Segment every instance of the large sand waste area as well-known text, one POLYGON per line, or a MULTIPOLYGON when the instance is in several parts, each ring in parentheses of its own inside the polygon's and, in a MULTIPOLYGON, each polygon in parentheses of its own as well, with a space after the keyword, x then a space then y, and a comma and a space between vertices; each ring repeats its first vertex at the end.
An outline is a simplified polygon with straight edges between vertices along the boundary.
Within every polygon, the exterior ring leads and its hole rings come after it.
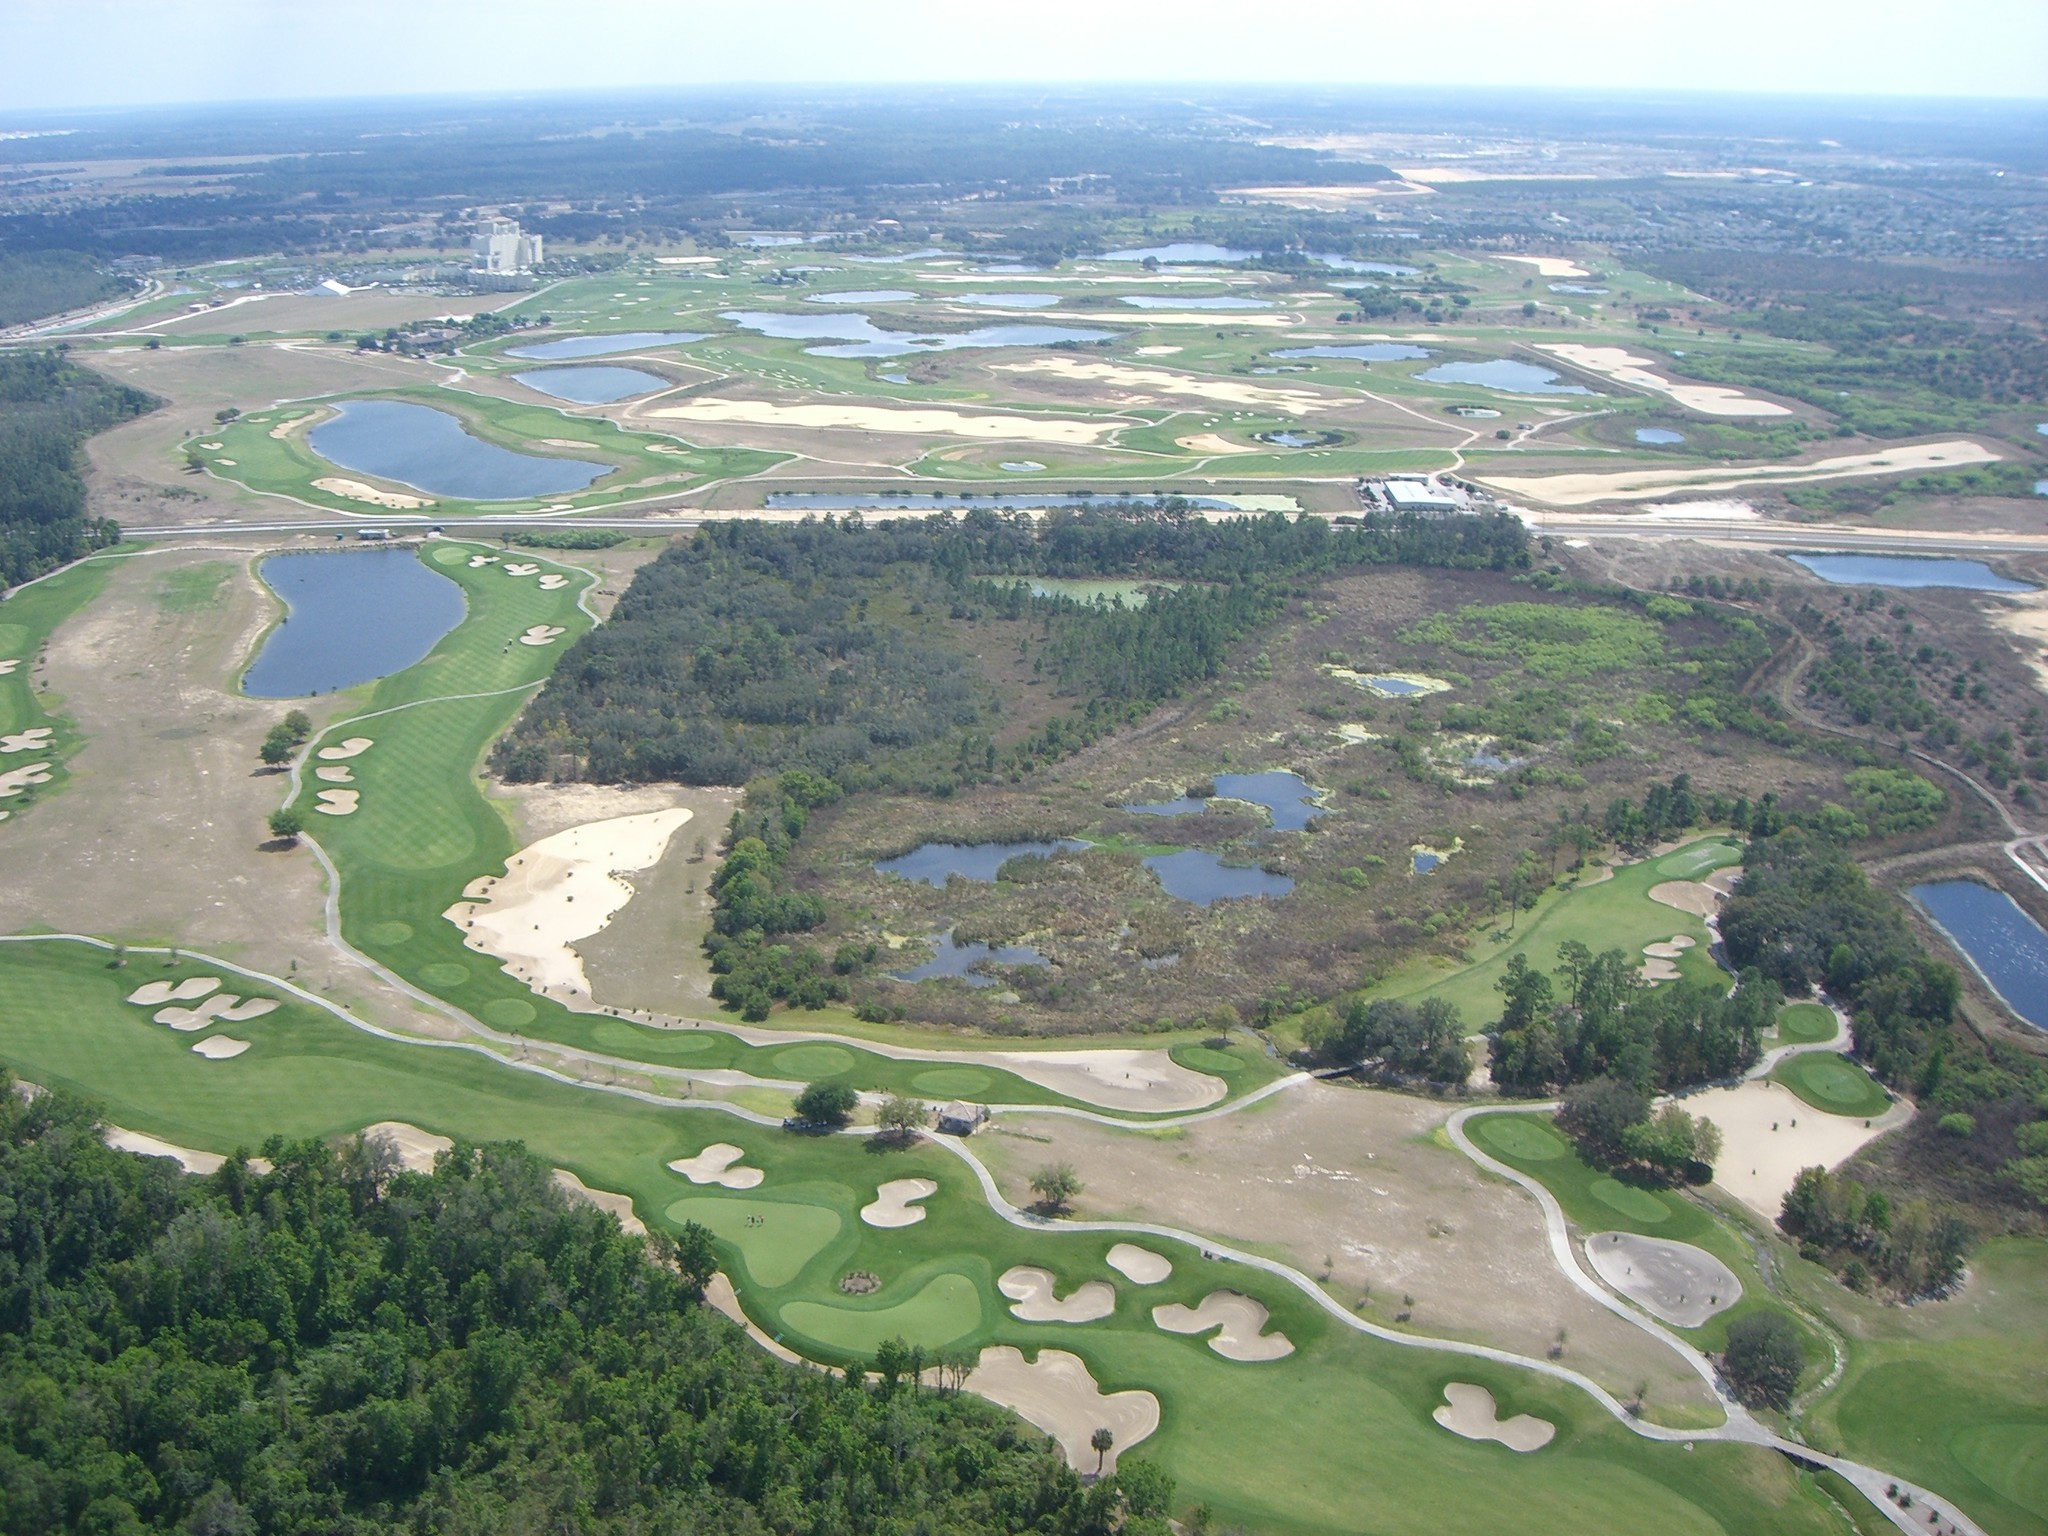
POLYGON ((630 1197, 618 1193, 590 1188, 572 1171, 559 1167, 554 1170, 554 1182, 574 1201, 589 1203, 615 1216, 624 1232, 633 1235, 646 1235, 647 1228, 636 1214, 630 1197))
POLYGON ((1191 1111, 1222 1101, 1229 1090, 1219 1078, 1191 1070, 1173 1061, 1165 1050, 1095 1050, 1022 1052, 991 1052, 974 1059, 1004 1068, 1038 1084, 1105 1107, 1143 1111, 1191 1111))
POLYGON ((644 413, 653 418, 815 430, 843 429, 863 432, 1023 441, 1088 447, 1116 428, 1117 423, 998 414, 980 414, 932 408, 910 409, 841 404, 787 404, 706 397, 644 413))
POLYGON ((1829 1114, 1805 1104, 1790 1089, 1765 1077, 1730 1087, 1711 1088, 1678 1100, 1694 1116, 1712 1120, 1722 1130, 1724 1151, 1715 1165, 1714 1183, 1743 1202, 1768 1222, 1774 1222, 1800 1170, 1818 1165, 1833 1168, 1880 1135, 1912 1118, 1912 1101, 1900 1099, 1884 1115, 1869 1119, 1829 1114))
POLYGON ((361 1133, 366 1142, 382 1141, 398 1156, 403 1167, 408 1171, 431 1172, 438 1153, 452 1149, 454 1144, 451 1138, 430 1132, 405 1122, 385 1121, 365 1126, 361 1133))
POLYGON ((1045 375, 1066 380, 1105 385, 1124 392, 1124 403, 1142 403, 1159 395, 1196 397, 1235 405, 1259 407, 1306 414, 1332 408, 1334 399, 1304 390, 1245 384, 1198 375, 1061 357, 991 365, 996 372, 1045 375))
POLYGON ((1727 387, 1677 383, 1650 369, 1660 365, 1658 359, 1638 356, 1621 347, 1596 347, 1579 344, 1539 344, 1539 349, 1583 369, 1611 378, 1616 382, 1660 393, 1701 414, 1725 417, 1773 417, 1793 414, 1788 408, 1727 387))
POLYGON ((1874 451, 1807 462, 1683 468, 1649 467, 1619 471, 1522 477, 1506 477, 1473 471, 1471 477, 1504 492, 1555 506, 1580 506, 1607 500, 1644 500, 1680 491, 1726 491, 1759 484, 1796 483, 1899 474, 1999 461, 2000 456, 1969 440, 1950 440, 1929 444, 1896 446, 1874 451))
MULTIPOLYGON (((342 477, 319 477, 312 481, 313 487, 342 498, 393 510, 415 510, 435 505, 430 498, 383 490, 354 479, 342 477)), ((221 463, 232 463, 222 459, 221 463)))
POLYGON ((1067 1351, 1042 1349, 1035 1362, 1027 1362, 1020 1350, 1006 1345, 984 1348, 977 1365, 964 1384, 966 1389, 1013 1411, 1057 1441, 1070 1464, 1079 1470, 1094 1472, 1098 1456, 1089 1443, 1096 1429, 1109 1428, 1115 1444, 1102 1460, 1102 1472, 1113 1473, 1118 1454, 1144 1441, 1157 1430, 1160 1418, 1159 1401, 1150 1391, 1128 1390, 1104 1395, 1084 1361, 1067 1351))

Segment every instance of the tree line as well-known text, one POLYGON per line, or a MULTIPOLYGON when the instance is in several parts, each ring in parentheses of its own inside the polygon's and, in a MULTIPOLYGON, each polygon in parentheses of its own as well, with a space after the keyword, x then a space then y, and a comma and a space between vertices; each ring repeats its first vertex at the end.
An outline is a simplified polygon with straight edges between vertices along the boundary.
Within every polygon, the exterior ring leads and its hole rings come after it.
POLYGON ((61 350, 0 352, 0 586, 14 586, 119 541, 120 529, 112 520, 88 518, 80 452, 84 438, 152 409, 152 398, 74 364, 61 350))

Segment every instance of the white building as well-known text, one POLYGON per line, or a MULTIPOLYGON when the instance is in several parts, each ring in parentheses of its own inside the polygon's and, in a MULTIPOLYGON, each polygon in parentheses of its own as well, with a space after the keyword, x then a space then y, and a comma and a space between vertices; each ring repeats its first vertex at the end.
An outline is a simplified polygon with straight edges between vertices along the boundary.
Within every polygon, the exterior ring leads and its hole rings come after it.
POLYGON ((475 269, 485 274, 506 275, 527 271, 543 262, 543 242, 541 236, 524 234, 516 220, 494 217, 479 221, 471 246, 475 269))
POLYGON ((1468 499, 1463 492, 1432 480, 1406 479, 1389 477, 1380 487, 1388 503, 1397 511, 1409 513, 1454 513, 1466 510, 1468 499))

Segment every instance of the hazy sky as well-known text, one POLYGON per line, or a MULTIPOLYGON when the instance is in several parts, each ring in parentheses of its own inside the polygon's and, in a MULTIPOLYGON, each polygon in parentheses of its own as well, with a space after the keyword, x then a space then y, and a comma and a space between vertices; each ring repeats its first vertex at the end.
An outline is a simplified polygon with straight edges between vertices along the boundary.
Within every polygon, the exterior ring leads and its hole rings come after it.
POLYGON ((1449 91, 1493 85, 2048 98, 2048 0, 1352 0, 1300 0, 1292 5, 1226 0, 608 0, 329 0, 0 0, 0 120, 7 112, 140 103, 817 81, 1442 81, 1449 91))

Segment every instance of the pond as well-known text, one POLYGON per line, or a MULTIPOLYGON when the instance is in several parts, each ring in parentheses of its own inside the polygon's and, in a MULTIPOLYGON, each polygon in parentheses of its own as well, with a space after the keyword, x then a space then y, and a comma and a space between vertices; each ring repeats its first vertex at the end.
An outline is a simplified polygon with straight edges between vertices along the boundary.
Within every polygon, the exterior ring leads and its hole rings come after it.
POLYGON ((269 632, 260 652, 242 680, 243 693, 257 698, 295 698, 330 692, 391 675, 421 660, 466 614, 461 586, 425 565, 410 548, 390 547, 342 553, 282 554, 263 560, 257 573, 287 606, 286 618, 269 632))
POLYGON ((1347 272, 1370 273, 1388 276, 1412 276, 1418 274, 1419 268, 1402 264, 1364 260, 1357 260, 1332 254, 1318 253, 1312 259, 1335 270, 1347 272))
POLYGON ((914 291, 891 289, 849 290, 807 296, 804 302, 828 305, 853 305, 871 303, 893 303, 914 300, 919 296, 914 291))
POLYGON ((1903 589, 1949 588, 2000 593, 2023 593, 2037 590, 2034 586, 2000 576, 1981 561, 1944 557, 1890 556, 1838 553, 1830 554, 1793 554, 1785 557, 1831 584, 1884 586, 1903 589))
POLYGON ((931 960, 909 970, 891 973, 893 979, 911 983, 944 978, 958 979, 970 987, 983 988, 998 985, 999 978, 978 972, 975 967, 983 965, 1045 966, 1050 963, 1044 954, 1031 945, 991 945, 982 941, 962 942, 954 938, 952 930, 927 936, 936 951, 931 960))
POLYGON ((336 416, 313 427, 307 439, 312 450, 339 467, 410 485, 434 496, 480 501, 554 496, 583 489, 614 468, 608 463, 521 453, 472 436, 458 417, 439 409, 397 401, 371 400, 340 403, 336 416))
POLYGON ((1146 857, 1143 861, 1170 896, 1206 908, 1218 901, 1250 898, 1277 899, 1290 894, 1295 884, 1290 877, 1272 874, 1256 866, 1227 865, 1212 851, 1188 849, 1173 853, 1146 857))
POLYGON ((1606 295, 1611 291, 1604 287, 1572 283, 1552 283, 1548 285, 1550 291, 1557 293, 1587 296, 1599 296, 1606 295))
POLYGON ((1496 359, 1482 362, 1456 362, 1441 364, 1417 375, 1423 381, 1477 386, 1507 393, 1538 395, 1589 395, 1593 392, 1585 386, 1564 382, 1558 373, 1534 364, 1510 359, 1496 359))
POLYGON ((1000 470, 1010 473, 1033 473, 1042 471, 1047 467, 1043 464, 1035 461, 1002 461, 997 465, 1000 470))
POLYGON ((515 358, 541 360, 562 360, 614 355, 620 353, 681 345, 705 339, 709 333, 685 331, 667 332, 639 332, 576 336, 508 349, 504 355, 515 358))
POLYGON ((891 509, 918 512, 982 508, 1005 511, 1060 507, 1086 507, 1130 499, 1147 501, 1169 495, 1196 510, 1236 510, 1236 503, 1227 498, 1210 496, 1184 496, 1177 492, 1133 489, 1107 496, 1087 492, 1005 493, 992 492, 973 496, 951 493, 920 493, 908 491, 885 493, 771 492, 765 497, 768 508, 813 511, 891 509))
POLYGON ((1127 249, 1103 253, 1093 259, 1118 262, 1143 262, 1208 264, 1240 262, 1254 258, 1258 253, 1204 242, 1178 242, 1169 244, 1127 249))
POLYGON ((1229 296, 1187 298, 1170 296, 1125 296, 1120 300, 1124 305, 1147 310, 1207 310, 1212 311, 1269 309, 1273 307, 1271 301, 1243 297, 1229 296))
POLYGON ((2048 934, 2008 893, 1970 880, 1949 880, 1914 886, 1909 893, 2015 1013, 2034 1027, 2048 1031, 2048 934))
POLYGON ((555 398, 583 404, 612 403, 669 387, 668 379, 641 370, 618 366, 584 366, 545 369, 515 374, 514 379, 530 388, 555 398))
POLYGON ((1677 444, 1685 441, 1684 434, 1670 429, 1660 428, 1639 428, 1634 431, 1634 438, 1638 443, 1649 444, 1677 444))
POLYGON ((987 307, 1024 309, 1031 310, 1049 308, 1057 305, 1061 300, 1061 294, 1046 292, 994 293, 988 292, 946 294, 947 301, 987 307))
POLYGON ((858 263, 870 265, 889 265, 900 264, 949 254, 941 248, 924 248, 910 252, 884 256, 860 255, 848 256, 848 260, 858 263))
POLYGON ((1444 856, 1433 851, 1425 850, 1417 850, 1412 853, 1411 859, 1413 872, 1417 874, 1428 874, 1444 862, 1444 856))
POLYGON ((1311 358, 1348 359, 1367 361, 1396 361, 1424 359, 1432 355, 1429 349, 1405 343, 1374 342, 1349 344, 1327 344, 1275 350, 1272 356, 1283 359, 1311 358))
POLYGON ((1322 433, 1304 433, 1291 430, 1254 434, 1261 440, 1284 448, 1303 449, 1323 445, 1328 439, 1322 433))
MULTIPOLYGON (((1252 802, 1266 809, 1276 830, 1300 830, 1323 811, 1322 794, 1294 772, 1270 771, 1251 774, 1220 774, 1213 777, 1214 797, 1252 802)), ((1170 817, 1202 813, 1210 801, 1185 795, 1175 801, 1147 804, 1130 803, 1121 807, 1125 812, 1170 817)))
POLYGON ((917 353, 1014 346, 1049 346, 1059 342, 1092 342, 1110 339, 1110 332, 1074 327, 1023 324, 990 326, 959 333, 923 335, 882 330, 861 314, 811 317, 770 312, 739 311, 722 313, 722 318, 772 338, 833 342, 838 344, 805 348, 812 355, 835 357, 891 357, 917 353))
POLYGON ((1144 606, 1148 600, 1149 589, 1156 587, 1168 590, 1178 590, 1179 582, 1040 577, 1028 579, 1027 584, 1033 595, 1043 597, 1066 597, 1084 603, 1120 601, 1128 607, 1144 606))
POLYGON ((1087 849, 1088 843, 1071 838, 1048 841, 992 842, 966 845, 943 842, 928 842, 908 853, 874 863, 876 872, 921 882, 942 890, 951 876, 984 883, 993 883, 1001 866, 1010 859, 1027 855, 1048 856, 1056 852, 1087 849))

